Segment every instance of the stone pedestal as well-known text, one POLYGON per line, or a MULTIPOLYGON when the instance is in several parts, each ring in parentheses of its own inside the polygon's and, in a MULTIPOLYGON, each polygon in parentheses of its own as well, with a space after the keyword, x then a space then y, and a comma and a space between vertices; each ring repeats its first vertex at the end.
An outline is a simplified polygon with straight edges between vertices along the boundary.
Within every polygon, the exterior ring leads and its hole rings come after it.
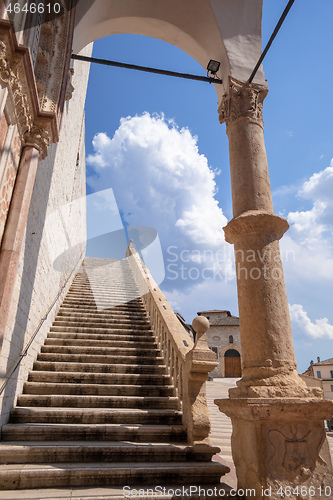
POLYGON ((232 451, 238 479, 238 489, 253 490, 253 494, 248 491, 246 498, 265 499, 279 499, 287 497, 294 499, 314 499, 331 498, 333 494, 332 464, 329 446, 326 436, 323 421, 331 414, 332 408, 331 402, 319 399, 283 398, 267 399, 263 398, 243 399, 236 398, 215 401, 221 411, 231 418, 233 427, 232 440, 232 451))
POLYGON ((255 496, 248 494, 246 498, 323 498, 322 487, 331 487, 332 462, 325 434, 323 421, 333 415, 333 401, 323 401, 322 391, 317 388, 308 388, 298 375, 293 345, 290 317, 279 247, 279 241, 289 226, 286 220, 274 214, 263 133, 262 106, 268 90, 264 86, 246 83, 230 78, 228 91, 221 103, 219 120, 226 123, 229 141, 233 204, 233 218, 224 229, 226 241, 234 243, 242 352, 242 379, 237 383, 237 387, 229 391, 230 400, 215 400, 221 411, 231 417, 233 426, 232 449, 237 475, 239 489, 255 489, 255 496))

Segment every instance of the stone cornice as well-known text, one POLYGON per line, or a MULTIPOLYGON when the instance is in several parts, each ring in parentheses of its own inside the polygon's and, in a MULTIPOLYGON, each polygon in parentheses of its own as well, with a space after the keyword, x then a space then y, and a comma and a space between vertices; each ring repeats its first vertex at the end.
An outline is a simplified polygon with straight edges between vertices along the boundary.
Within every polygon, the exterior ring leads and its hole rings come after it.
POLYGON ((263 106, 263 102, 268 92, 268 88, 262 85, 244 82, 232 77, 229 77, 229 87, 228 91, 222 99, 221 103, 218 110, 220 123, 226 123, 227 126, 239 119, 247 119, 263 127, 263 117, 262 112, 263 106))

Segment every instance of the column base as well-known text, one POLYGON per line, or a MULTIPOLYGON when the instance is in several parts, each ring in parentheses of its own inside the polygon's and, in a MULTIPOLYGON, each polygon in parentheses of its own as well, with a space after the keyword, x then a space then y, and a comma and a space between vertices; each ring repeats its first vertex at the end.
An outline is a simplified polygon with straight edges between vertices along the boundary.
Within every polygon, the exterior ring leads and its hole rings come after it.
POLYGON ((278 398, 309 399, 323 399, 323 390, 318 387, 308 387, 298 374, 296 370, 292 367, 279 367, 274 368, 270 366, 263 366, 249 369, 243 367, 243 371, 242 378, 237 383, 237 387, 229 389, 229 397, 239 399, 257 398, 272 399, 278 398))
POLYGON ((232 419, 233 430, 232 437, 232 451, 238 479, 238 488, 245 491, 245 498, 282 500, 284 497, 292 499, 316 499, 331 498, 333 494, 332 459, 324 427, 323 421, 333 416, 333 401, 316 398, 309 399, 291 398, 263 398, 214 400, 220 410, 232 419))

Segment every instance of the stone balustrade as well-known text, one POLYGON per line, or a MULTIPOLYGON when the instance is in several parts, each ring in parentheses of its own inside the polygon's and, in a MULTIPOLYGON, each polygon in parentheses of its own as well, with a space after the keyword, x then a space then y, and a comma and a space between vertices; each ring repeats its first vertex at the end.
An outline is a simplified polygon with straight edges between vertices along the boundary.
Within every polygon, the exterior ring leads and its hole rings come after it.
POLYGON ((197 332, 196 339, 194 343, 173 312, 166 299, 141 259, 131 240, 126 255, 136 281, 150 320, 152 329, 174 385, 179 402, 179 407, 182 411, 183 423, 187 430, 189 444, 209 444, 210 423, 207 404, 205 383, 208 378, 208 373, 217 366, 216 355, 207 347, 206 332, 210 326, 207 318, 197 317, 193 323, 193 328, 197 332))

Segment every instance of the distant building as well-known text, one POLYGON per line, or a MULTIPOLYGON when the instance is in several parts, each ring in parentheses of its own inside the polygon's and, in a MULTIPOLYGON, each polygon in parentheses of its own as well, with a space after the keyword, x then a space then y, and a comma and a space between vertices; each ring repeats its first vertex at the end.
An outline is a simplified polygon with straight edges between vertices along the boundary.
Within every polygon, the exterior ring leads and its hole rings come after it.
POLYGON ((206 317, 209 321, 210 327, 207 333, 207 338, 208 346, 217 354, 219 366, 209 374, 214 377, 241 377, 241 348, 240 337, 239 318, 231 315, 230 311, 222 310, 199 311, 198 314, 206 317))
POLYGON ((191 339, 194 341, 195 337, 195 333, 191 325, 186 323, 185 319, 183 317, 179 312, 175 312, 175 314, 177 318, 180 322, 184 328, 187 332, 191 339))
POLYGON ((321 361, 318 356, 316 364, 312 360, 309 367, 304 374, 321 380, 325 398, 333 400, 333 358, 331 358, 321 361))

